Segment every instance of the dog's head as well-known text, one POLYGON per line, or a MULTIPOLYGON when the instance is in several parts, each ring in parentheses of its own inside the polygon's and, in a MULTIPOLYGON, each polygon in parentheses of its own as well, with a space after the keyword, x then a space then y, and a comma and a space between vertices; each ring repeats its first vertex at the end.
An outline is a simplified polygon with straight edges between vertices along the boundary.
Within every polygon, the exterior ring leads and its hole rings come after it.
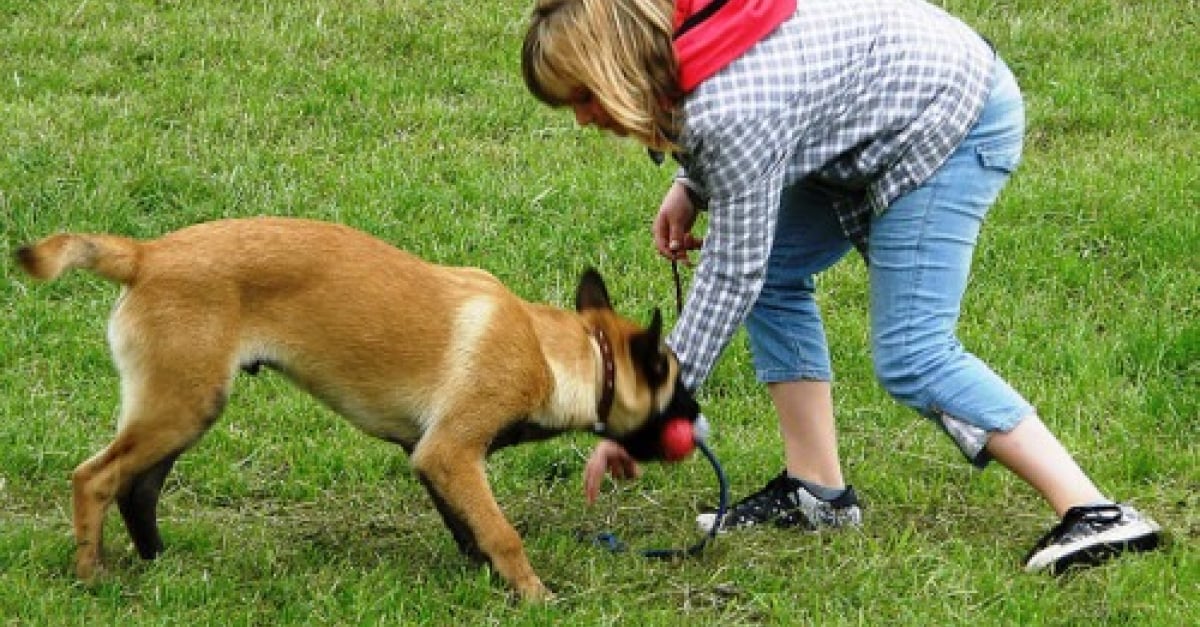
POLYGON ((600 419, 600 435, 619 443, 638 461, 663 460, 662 431, 668 420, 679 417, 694 423, 700 413, 699 405, 680 380, 679 361, 664 342, 661 312, 656 309, 648 326, 643 327, 616 314, 612 307, 605 284, 598 272, 590 269, 582 275, 576 294, 576 309, 598 337, 598 343, 609 343, 601 351, 612 366, 611 408, 600 419))

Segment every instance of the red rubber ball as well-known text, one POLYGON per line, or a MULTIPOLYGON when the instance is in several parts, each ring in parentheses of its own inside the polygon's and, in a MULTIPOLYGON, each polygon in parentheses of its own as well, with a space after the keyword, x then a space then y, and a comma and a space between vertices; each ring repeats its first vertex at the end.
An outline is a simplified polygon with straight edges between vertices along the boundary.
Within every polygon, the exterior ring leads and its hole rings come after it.
POLYGON ((667 421, 661 433, 661 441, 664 460, 670 462, 676 462, 681 461, 689 456, 695 448, 692 423, 684 418, 674 418, 667 421))

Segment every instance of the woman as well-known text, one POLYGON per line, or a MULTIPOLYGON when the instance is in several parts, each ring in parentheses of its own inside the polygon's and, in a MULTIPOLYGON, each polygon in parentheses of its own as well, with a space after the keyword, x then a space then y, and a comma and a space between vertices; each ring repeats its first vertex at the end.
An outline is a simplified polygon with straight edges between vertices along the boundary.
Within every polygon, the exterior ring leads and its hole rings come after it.
MULTIPOLYGON (((869 275, 871 346, 876 377, 893 398, 931 418, 980 469, 994 458, 1036 489, 1062 519, 1027 556, 1026 569, 1060 572, 1074 565, 1091 565, 1124 550, 1146 550, 1157 546, 1161 530, 1150 518, 1103 495, 1038 417, 1032 405, 957 341, 955 330, 980 224, 1020 158, 1024 128, 1023 101, 1014 78, 989 43, 956 18, 922 0, 698 0, 538 0, 522 49, 522 74, 532 94, 548 105, 573 109, 577 122, 635 138, 655 153, 671 153, 681 166, 652 223, 655 247, 666 258, 689 261, 689 250, 703 250, 686 305, 667 342, 682 362, 685 385, 698 389, 739 325, 746 324, 758 378, 766 384, 779 417, 787 467, 762 489, 737 502, 721 521, 709 512, 697 518, 701 528, 724 530, 770 524, 818 529, 860 525, 861 513, 855 493, 844 481, 837 450, 828 348, 814 295, 815 276, 856 248, 866 261, 869 275), (692 232, 698 211, 708 211, 708 230, 703 240, 692 232)), ((593 499, 606 470, 619 477, 637 475, 637 465, 614 443, 599 444, 585 468, 585 488, 593 499)))

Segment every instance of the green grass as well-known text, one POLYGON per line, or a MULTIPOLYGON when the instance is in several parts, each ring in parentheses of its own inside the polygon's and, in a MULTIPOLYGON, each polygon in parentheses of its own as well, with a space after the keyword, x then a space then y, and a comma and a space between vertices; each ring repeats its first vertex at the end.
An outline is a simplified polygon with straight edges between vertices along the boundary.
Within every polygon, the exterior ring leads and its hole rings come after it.
MULTIPOLYGON (((576 537, 609 529, 636 547, 678 546, 695 541, 691 514, 717 496, 711 471, 700 458, 673 468, 649 467, 641 482, 610 487, 595 508, 584 508, 578 476, 592 440, 581 435, 503 452, 489 462, 498 499, 525 537, 532 562, 560 597, 545 608, 516 605, 499 580, 460 558, 399 449, 365 437, 273 375, 242 379, 219 426, 177 465, 160 510, 168 552, 151 564, 137 560, 115 515, 108 518, 109 577, 92 589, 72 579, 68 474, 111 437, 118 397, 103 330, 116 290, 85 274, 37 286, 0 263, 0 622, 15 624, 372 624, 377 623, 700 624, 1191 624, 1200 613, 1200 256, 1200 108, 1194 64, 1200 57, 1196 0, 948 0, 947 4, 995 41, 1020 78, 1029 104, 1030 131, 1025 162, 986 227, 961 328, 964 339, 1037 404, 1046 420, 1104 489, 1149 511, 1171 534, 1168 549, 1058 581, 1019 572, 1020 557, 1052 521, 1052 514, 1026 486, 1002 470, 973 471, 934 427, 889 400, 873 381, 865 341, 865 281, 860 261, 849 259, 823 280, 823 297, 839 378, 836 390, 845 467, 868 507, 863 533, 804 535, 773 530, 722 540, 697 559, 670 564, 604 553, 576 537)), ((0 5, 0 252, 56 230, 108 230, 147 238, 205 219, 266 214, 306 216, 348 223, 440 263, 482 265, 528 299, 568 305, 580 268, 595 264, 606 274, 619 309, 640 318, 659 305, 673 318, 670 273, 649 248, 648 225, 671 171, 652 167, 638 147, 574 127, 570 114, 546 110, 523 91, 517 54, 528 1, 233 2, 8 0, 0 5)), ((739 494, 761 483, 782 464, 776 428, 765 393, 753 381, 744 340, 728 350, 702 400, 716 427, 713 444, 739 494)))

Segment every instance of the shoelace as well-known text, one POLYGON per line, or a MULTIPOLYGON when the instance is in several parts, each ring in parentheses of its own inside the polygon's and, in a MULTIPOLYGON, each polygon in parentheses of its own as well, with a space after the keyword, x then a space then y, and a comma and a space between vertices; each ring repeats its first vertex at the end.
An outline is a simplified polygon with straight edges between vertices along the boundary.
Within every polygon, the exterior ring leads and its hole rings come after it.
POLYGON ((736 516, 737 519, 745 519, 744 510, 751 510, 755 519, 760 518, 764 510, 775 500, 777 494, 785 490, 788 477, 782 473, 768 482, 764 488, 743 498, 734 505, 728 517, 736 516))
POLYGON ((1118 522, 1122 516, 1122 509, 1116 504, 1104 504, 1102 505, 1073 507, 1068 510, 1061 521, 1048 531, 1038 542, 1030 552, 1030 557, 1050 544, 1064 536, 1079 523, 1083 523, 1093 526, 1118 522))

